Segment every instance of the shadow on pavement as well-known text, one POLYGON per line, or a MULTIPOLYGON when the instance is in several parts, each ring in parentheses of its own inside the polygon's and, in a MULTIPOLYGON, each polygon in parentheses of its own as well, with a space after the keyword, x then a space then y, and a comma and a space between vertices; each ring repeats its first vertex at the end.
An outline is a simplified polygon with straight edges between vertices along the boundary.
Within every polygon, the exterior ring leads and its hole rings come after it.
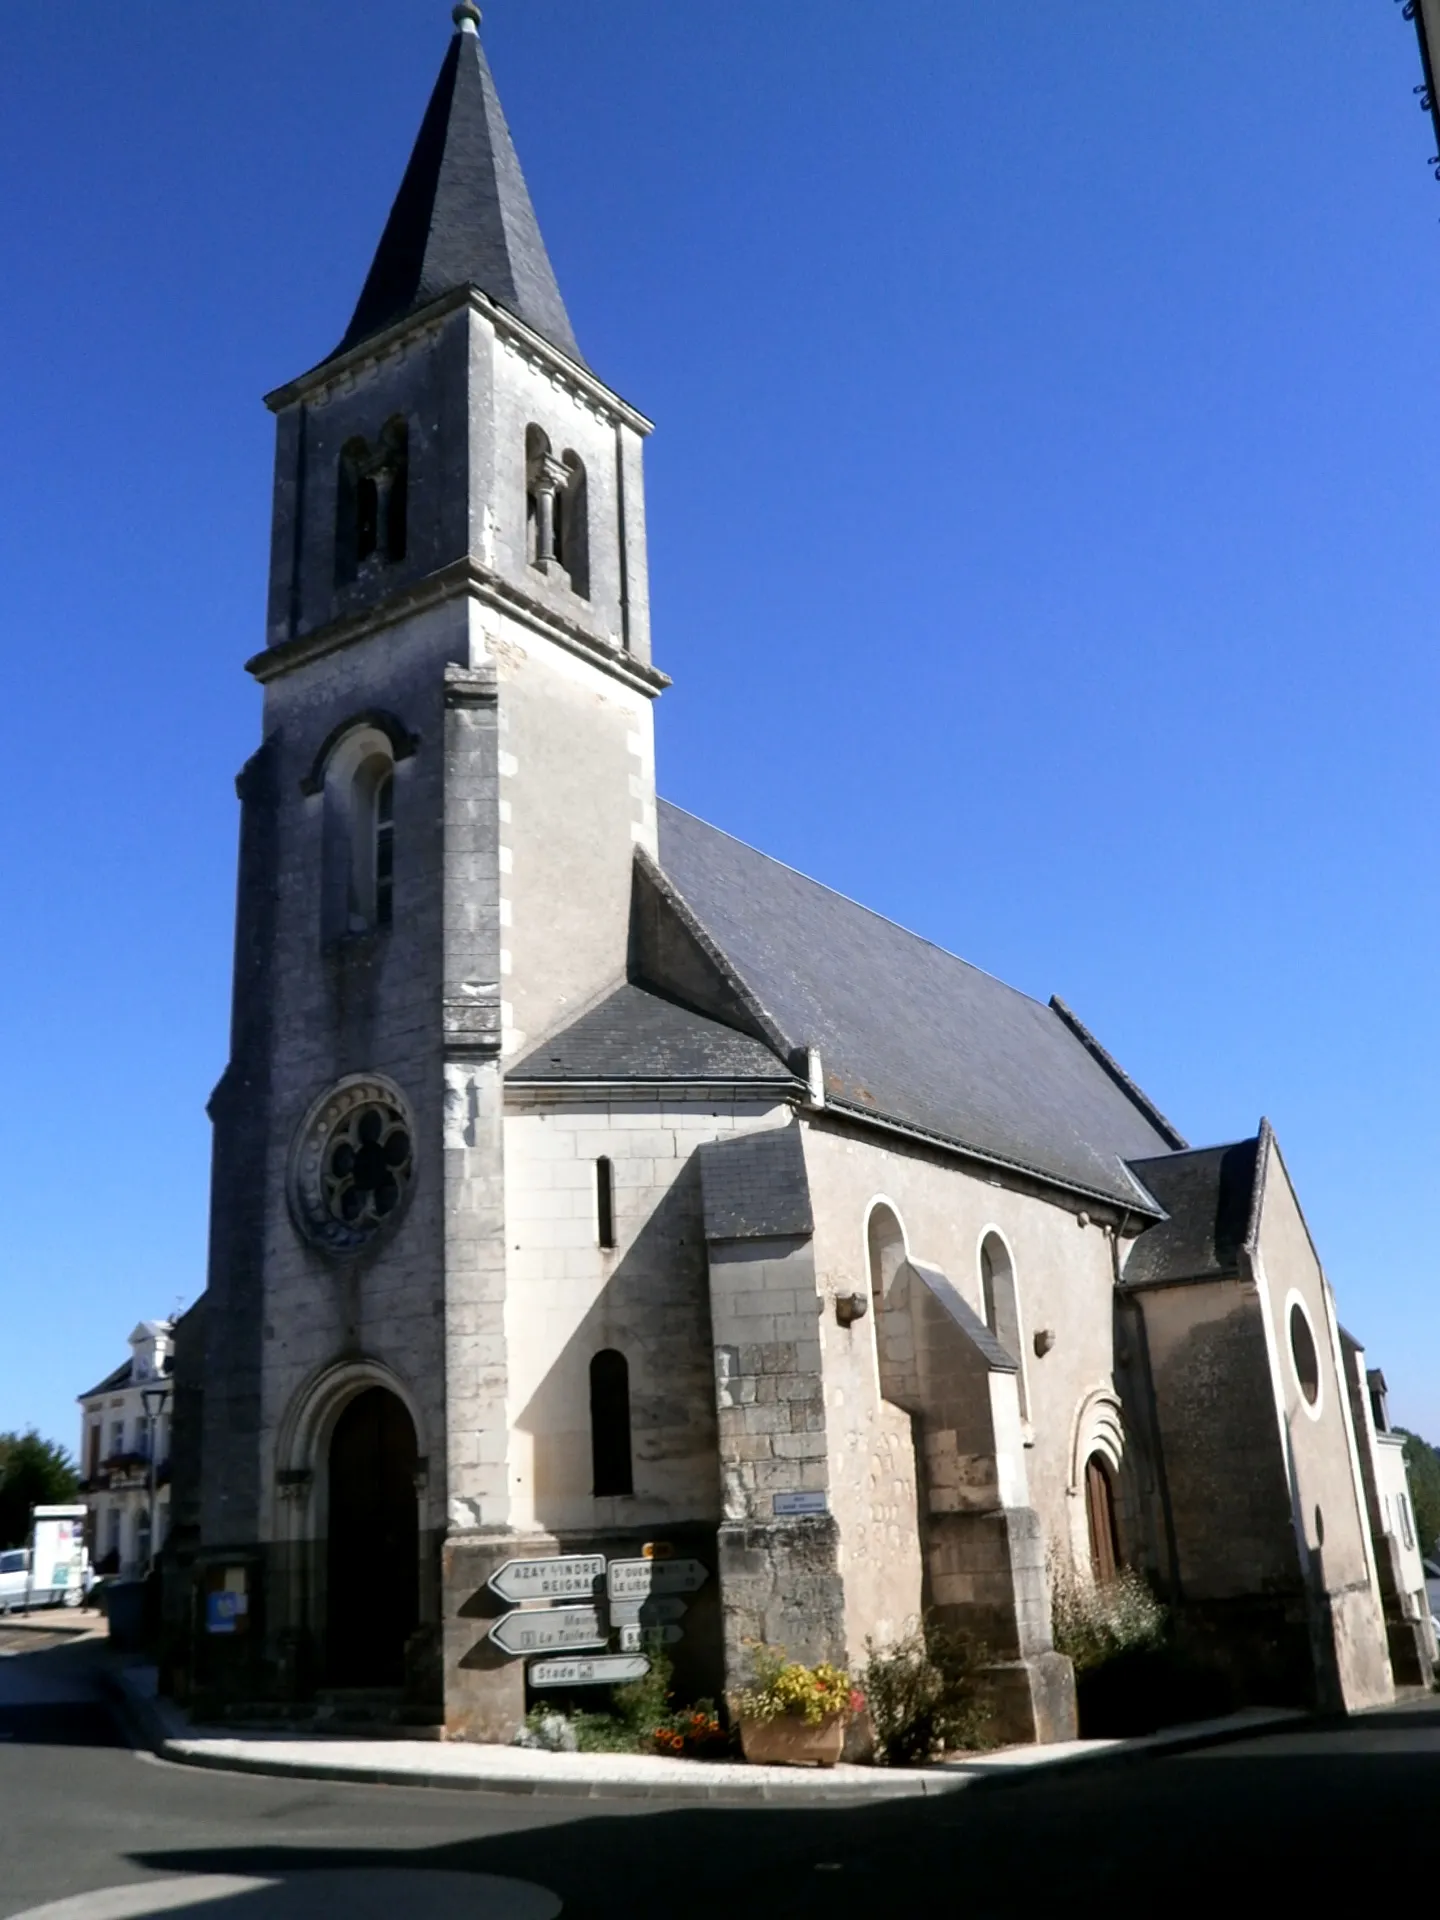
MULTIPOLYGON (((563 1898, 566 1920, 647 1911, 761 1920, 905 1915, 1028 1916, 1061 1907, 1069 1915, 1174 1905, 1193 1912, 1202 1901, 1237 1915, 1256 1910, 1265 1883, 1283 1886, 1287 1903, 1308 1895, 1329 1912, 1348 1886, 1371 1885, 1378 1861, 1393 1891, 1431 1884, 1434 1860, 1434 1809, 1440 1802, 1440 1712, 1352 1722, 1357 1744, 1343 1753, 1236 1756, 1225 1765, 1197 1765, 1190 1757, 1089 1766, 1073 1772, 981 1783, 949 1798, 827 1810, 718 1808, 595 1817, 406 1853, 408 1866, 537 1881, 563 1898), (1398 1756, 1363 1751, 1366 1732, 1404 1718, 1436 1731, 1436 1751, 1398 1756)), ((286 1878, 325 1867, 376 1870, 397 1865, 394 1851, 226 1848, 136 1854, 137 1863, 154 1871, 286 1878)))
POLYGON ((77 1642, 66 1637, 49 1642, 28 1634, 24 1640, 0 1634, 0 1754, 17 1746, 82 1746, 111 1747, 125 1744, 99 1686, 103 1665, 103 1640, 77 1642))

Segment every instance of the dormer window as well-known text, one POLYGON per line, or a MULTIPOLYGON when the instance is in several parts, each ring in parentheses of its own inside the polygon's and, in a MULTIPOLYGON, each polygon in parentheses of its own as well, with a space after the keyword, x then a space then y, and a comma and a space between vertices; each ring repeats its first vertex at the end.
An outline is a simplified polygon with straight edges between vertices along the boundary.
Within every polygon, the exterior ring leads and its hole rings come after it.
POLYGON ((396 416, 386 424, 374 444, 357 435, 341 451, 337 496, 336 565, 337 583, 348 584, 377 568, 393 565, 405 559, 408 545, 408 426, 403 416, 396 416))

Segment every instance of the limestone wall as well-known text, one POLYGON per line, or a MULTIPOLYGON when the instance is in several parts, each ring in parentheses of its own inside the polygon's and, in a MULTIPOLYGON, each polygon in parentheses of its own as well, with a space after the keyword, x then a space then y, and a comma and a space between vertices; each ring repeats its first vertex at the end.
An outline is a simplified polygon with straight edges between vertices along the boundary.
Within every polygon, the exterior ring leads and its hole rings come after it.
POLYGON ((703 1142, 788 1120, 788 1109, 765 1102, 727 1099, 605 1100, 514 1092, 506 1122, 506 1335, 509 1351, 509 1424, 513 1430, 510 1501, 513 1524, 521 1528, 566 1529, 719 1519, 720 1501, 709 1290, 697 1151, 703 1142), (623 1351, 630 1364, 635 1493, 631 1499, 596 1499, 592 1495, 588 1371, 593 1353, 608 1347, 623 1351), (598 1246, 595 1165, 603 1155, 613 1166, 616 1248, 598 1246))
POLYGON ((997 1231, 1010 1252, 1017 1283, 1023 1365, 1029 1414, 1024 1455, 1029 1504, 1038 1512, 1047 1544, 1063 1558, 1084 1557, 1083 1458, 1076 1460, 1083 1410, 1098 1395, 1113 1398, 1113 1284, 1109 1244, 1098 1226, 1082 1227, 1071 1208, 993 1182, 921 1146, 850 1135, 822 1115, 806 1117, 805 1150, 814 1208, 817 1285, 827 1306, 821 1317, 834 1496, 847 1540, 867 1543, 863 1557, 846 1546, 847 1630, 853 1649, 871 1632, 885 1634, 917 1609, 919 1554, 902 1546, 915 1496, 915 1466, 904 1414, 880 1398, 874 1312, 847 1328, 838 1325, 833 1304, 837 1295, 868 1292, 866 1224, 871 1204, 883 1197, 903 1222, 910 1256, 942 1271, 977 1314, 983 1313, 978 1251, 987 1232, 997 1231), (1035 1352, 1034 1335, 1052 1331, 1055 1341, 1042 1358, 1035 1352))

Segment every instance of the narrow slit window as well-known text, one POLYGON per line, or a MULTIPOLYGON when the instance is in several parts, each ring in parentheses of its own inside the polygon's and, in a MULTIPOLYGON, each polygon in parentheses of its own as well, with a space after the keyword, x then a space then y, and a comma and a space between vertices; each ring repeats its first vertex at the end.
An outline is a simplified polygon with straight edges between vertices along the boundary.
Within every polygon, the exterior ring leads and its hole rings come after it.
POLYGON ((369 472, 360 476, 356 484, 356 513, 355 550, 357 563, 363 563, 375 554, 379 540, 379 490, 375 476, 369 472))
POLYGON ((596 1191, 598 1244, 602 1249, 613 1250, 616 1244, 614 1222, 613 1169, 611 1159, 601 1156, 596 1163, 596 1191))
POLYGON ((378 926, 392 925, 394 863, 393 774, 386 774, 378 785, 375 798, 375 921, 378 926))
POLYGON ((596 1353, 590 1364, 590 1401, 592 1436, 593 1491, 596 1497, 632 1496, 633 1478, 628 1364, 623 1354, 611 1348, 596 1353))

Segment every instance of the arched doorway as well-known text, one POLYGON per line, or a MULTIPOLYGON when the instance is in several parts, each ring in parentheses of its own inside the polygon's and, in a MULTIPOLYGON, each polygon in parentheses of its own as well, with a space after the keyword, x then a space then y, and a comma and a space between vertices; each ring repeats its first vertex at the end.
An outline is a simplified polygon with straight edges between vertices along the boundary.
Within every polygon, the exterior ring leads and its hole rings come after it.
POLYGON ((1090 1454, 1085 1467, 1085 1491, 1092 1572, 1097 1584, 1107 1584, 1115 1579, 1120 1560, 1113 1484, 1109 1463, 1099 1452, 1090 1454))
POLYGON ((417 1449, 414 1425, 401 1400, 382 1387, 372 1387, 348 1402, 335 1426, 329 1448, 327 1586, 327 1668, 332 1685, 390 1687, 403 1681, 405 1643, 418 1624, 418 1501, 416 1489, 417 1449))

